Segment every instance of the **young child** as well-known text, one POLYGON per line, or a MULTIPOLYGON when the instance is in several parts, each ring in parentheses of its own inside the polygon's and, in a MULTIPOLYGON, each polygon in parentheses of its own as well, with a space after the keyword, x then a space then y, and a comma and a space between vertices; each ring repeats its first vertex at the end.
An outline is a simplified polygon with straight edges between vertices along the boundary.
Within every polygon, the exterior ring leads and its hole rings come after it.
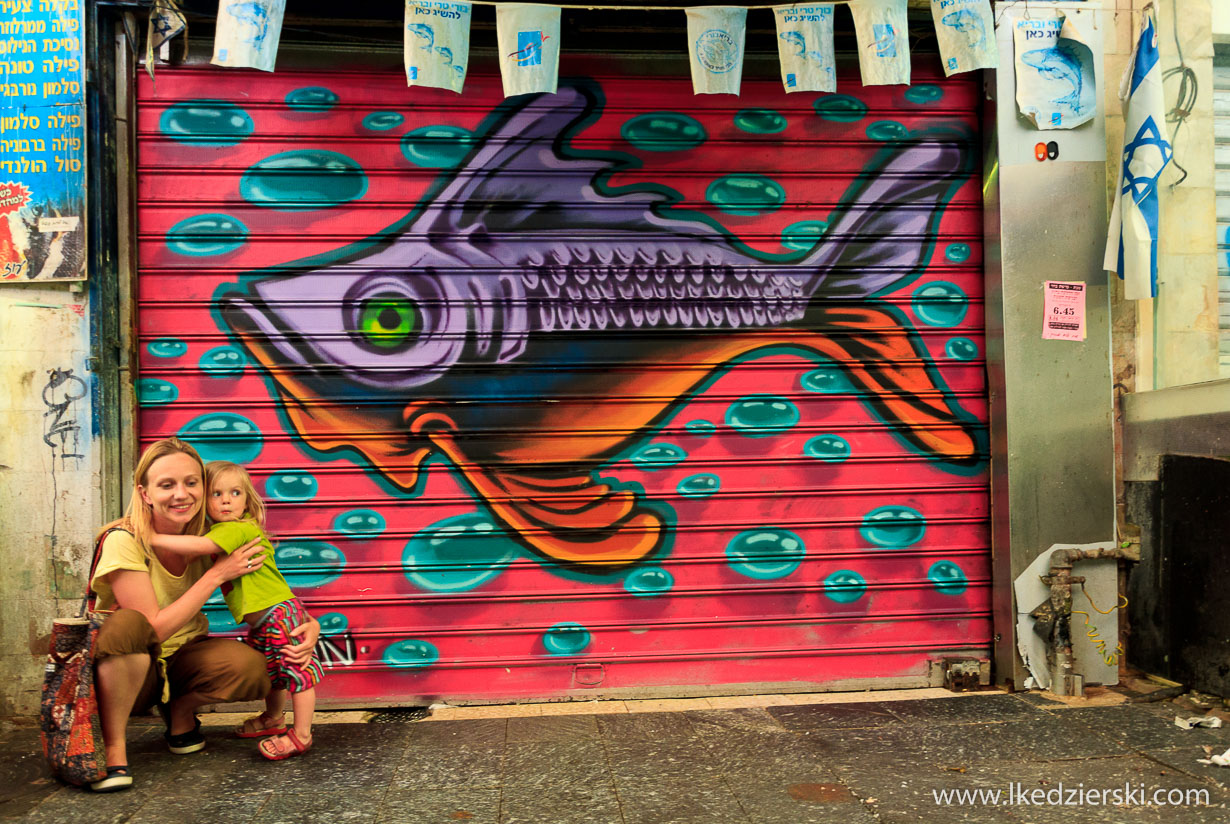
POLYGON ((282 647, 296 643, 290 632, 310 619, 275 565, 271 543, 263 531, 265 508, 244 468, 232 462, 216 461, 206 465, 206 510, 213 523, 206 536, 154 535, 153 547, 185 555, 213 554, 221 550, 229 554, 257 537, 264 547, 263 566, 222 586, 224 598, 236 622, 245 621, 249 627, 246 642, 264 655, 273 688, 267 697, 265 713, 246 720, 235 732, 240 738, 265 737, 257 747, 266 759, 280 760, 308 752, 312 742, 311 726, 315 704, 314 685, 323 679, 323 671, 315 655, 306 665, 296 665, 282 659, 282 647), (283 720, 287 692, 291 694, 294 717, 293 727, 288 728, 283 720))

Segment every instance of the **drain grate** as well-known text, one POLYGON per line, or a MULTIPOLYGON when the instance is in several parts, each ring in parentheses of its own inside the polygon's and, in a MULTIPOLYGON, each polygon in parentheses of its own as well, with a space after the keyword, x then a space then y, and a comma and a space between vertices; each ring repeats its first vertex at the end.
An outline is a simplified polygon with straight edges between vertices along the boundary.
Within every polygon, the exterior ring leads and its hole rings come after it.
POLYGON ((408 707, 381 711, 376 713, 369 719, 369 723, 382 724, 397 724, 414 722, 429 717, 431 713, 427 707, 408 707))

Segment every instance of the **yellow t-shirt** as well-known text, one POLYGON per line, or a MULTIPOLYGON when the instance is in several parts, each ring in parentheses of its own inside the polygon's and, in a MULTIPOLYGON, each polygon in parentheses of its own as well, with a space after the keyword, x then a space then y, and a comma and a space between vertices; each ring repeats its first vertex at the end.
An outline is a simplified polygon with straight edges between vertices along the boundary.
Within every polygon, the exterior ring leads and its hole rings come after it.
MULTIPOLYGON (((104 539, 101 556, 92 581, 92 587, 97 596, 96 609, 100 611, 114 610, 117 606, 108 576, 112 571, 125 570, 148 572, 159 607, 165 608, 178 599, 204 575, 213 562, 206 556, 191 559, 182 575, 176 576, 167 571, 158 560, 152 549, 148 553, 131 533, 115 529, 104 539)), ((161 658, 163 662, 188 641, 208 633, 208 622, 204 614, 198 611, 196 615, 161 643, 161 658)))

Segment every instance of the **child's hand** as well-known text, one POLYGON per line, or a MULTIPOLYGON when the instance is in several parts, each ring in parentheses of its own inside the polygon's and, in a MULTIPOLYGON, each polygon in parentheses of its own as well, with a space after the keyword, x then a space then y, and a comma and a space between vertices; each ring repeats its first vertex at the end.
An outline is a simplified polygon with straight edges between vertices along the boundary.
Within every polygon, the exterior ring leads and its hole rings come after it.
POLYGON ((213 569, 221 576, 222 581, 229 581, 247 574, 258 569, 263 566, 264 558, 263 548, 259 539, 255 539, 214 563, 213 569))

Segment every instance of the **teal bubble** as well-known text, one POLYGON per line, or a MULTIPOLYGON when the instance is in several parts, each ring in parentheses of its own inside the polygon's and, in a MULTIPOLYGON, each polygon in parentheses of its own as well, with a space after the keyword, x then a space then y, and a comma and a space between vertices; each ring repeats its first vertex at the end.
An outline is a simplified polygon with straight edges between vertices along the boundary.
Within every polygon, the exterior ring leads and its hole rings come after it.
POLYGON ((826 597, 836 602, 845 604, 855 602, 865 594, 867 587, 865 579, 857 572, 850 570, 838 570, 826 577, 823 582, 826 597))
POLYGON ((933 102, 940 100, 943 96, 943 90, 939 86, 931 84, 921 84, 912 86, 905 91, 904 96, 907 101, 918 104, 933 102))
POLYGON ((243 246, 248 239, 248 229, 238 220, 225 214, 211 213, 186 218, 175 225, 166 234, 167 249, 177 254, 193 257, 217 256, 231 252, 243 246))
POLYGON ((770 109, 754 108, 742 110, 735 114, 734 119, 735 126, 743 131, 756 134, 775 134, 784 131, 787 126, 787 119, 778 112, 770 109))
POLYGON ((332 612, 321 615, 317 619, 320 625, 320 634, 324 636, 341 634, 348 629, 348 619, 343 613, 332 612))
POLYGON ((968 307, 968 301, 964 292, 954 284, 942 281, 935 281, 924 285, 915 291, 912 296, 914 314, 926 325, 945 327, 959 324, 965 317, 968 307))
POLYGON ((932 565, 928 571, 927 577, 939 592, 950 595, 960 595, 967 589, 968 580, 963 570, 956 563, 946 560, 941 560, 932 565))
POLYGON ((472 133, 462 128, 448 125, 435 125, 418 128, 404 135, 401 141, 401 150, 407 160, 418 166, 432 168, 451 168, 460 164, 470 152, 476 141, 472 133))
POLYGON ((160 338, 150 342, 147 346, 147 351, 153 356, 163 358, 173 358, 182 356, 187 352, 188 346, 182 339, 169 338, 160 338))
POLYGON ((312 475, 305 472, 286 471, 270 475, 265 484, 266 495, 272 499, 286 501, 304 501, 313 499, 318 493, 318 482, 312 475))
POLYGON ((338 95, 329 89, 317 86, 299 88, 288 93, 285 98, 285 102, 289 108, 297 111, 310 112, 326 112, 333 108, 339 101, 338 95))
POLYGON ((681 462, 687 458, 687 453, 681 448, 673 444, 661 442, 646 445, 630 456, 629 460, 644 470, 649 471, 671 467, 681 462))
POLYGON ((469 513, 441 520, 414 535, 406 544, 402 559, 402 569, 407 578, 417 587, 436 592, 460 592, 474 589, 499 574, 519 553, 519 546, 500 532, 487 514, 469 513))
POLYGON ((909 135, 908 129, 900 122, 883 120, 872 123, 866 129, 866 134, 869 139, 880 141, 890 141, 906 139, 909 135))
POLYGON ((357 200, 367 192, 368 180, 360 165, 351 158, 335 152, 316 149, 305 149, 284 152, 270 156, 254 164, 245 171, 239 183, 240 194, 246 200, 256 205, 281 211, 302 211, 323 209, 357 200))
POLYGON ((247 363, 246 358, 240 350, 233 347, 226 346, 210 349, 204 353, 199 362, 199 367, 204 374, 217 378, 236 377, 242 374, 247 363))
POLYGON ((579 624, 570 622, 555 624, 544 633, 542 639, 544 647, 549 654, 564 656, 581 654, 591 643, 591 634, 585 627, 579 624))
POLYGON ((671 112, 653 112, 631 118, 622 125, 620 131, 622 138, 641 150, 663 152, 684 150, 694 148, 705 142, 707 134, 702 125, 692 117, 683 114, 671 112))
POLYGON ((706 420, 697 419, 689 422, 685 426, 685 430, 692 435, 706 438, 712 436, 716 431, 716 425, 706 420))
POLYGON ((666 570, 656 567, 643 567, 628 574, 624 581, 625 590, 637 597, 651 597, 669 592, 674 586, 673 576, 666 570))
POLYGON ((707 498, 720 490, 720 478, 713 474, 698 474, 687 477, 680 481, 677 488, 681 495, 691 498, 707 498))
POLYGON ((386 666, 397 669, 416 669, 429 667, 439 660, 439 651, 434 645, 427 641, 416 639, 406 639, 389 645, 382 654, 382 659, 386 666))
POLYGON ((235 633, 247 627, 234 621, 229 609, 225 604, 218 606, 207 604, 201 609, 208 622, 209 632, 214 634, 235 633))
POLYGON ((785 201, 785 192, 782 186, 764 175, 737 173, 718 178, 708 186, 705 195, 706 199, 724 213, 746 216, 754 216, 779 209, 785 201))
POLYGON ((784 228, 781 242, 783 246, 790 249, 806 251, 812 249, 820 240, 829 226, 825 221, 813 221, 809 220, 797 222, 784 228))
POLYGON ((979 353, 977 345, 971 340, 967 338, 959 337, 950 339, 945 346, 945 352, 948 357, 957 360, 967 361, 976 359, 979 353))
POLYGON ((370 509, 357 509, 339 514, 334 520, 332 525, 334 530, 340 533, 355 536, 373 536, 383 533, 386 528, 385 518, 379 513, 370 509))
POLYGON ((162 134, 178 142, 193 145, 205 145, 223 147, 236 145, 252 134, 254 130, 253 120, 245 110, 227 101, 209 99, 199 99, 175 104, 166 109, 160 118, 159 127, 162 134))
POLYGON ((851 448, 846 440, 836 435, 826 434, 817 436, 807 441, 804 447, 804 454, 809 457, 813 457, 828 463, 838 463, 843 462, 851 456, 851 448))
POLYGON ((277 566, 292 589, 320 587, 338 579, 345 565, 345 558, 338 548, 325 542, 312 540, 283 541, 276 546, 274 555, 277 566))
POLYGON ((385 111, 369 113, 362 121, 362 126, 368 130, 377 131, 387 131, 402 125, 405 119, 403 115, 397 112, 385 111))
POLYGON ((810 392, 823 393, 839 393, 852 391, 852 387, 843 371, 837 366, 819 368, 808 372, 801 376, 800 381, 802 388, 810 392))
POLYGON ((921 513, 911 507, 899 505, 886 505, 874 509, 865 516, 860 532, 865 540, 879 547, 896 548, 908 547, 921 541, 925 533, 926 523, 921 513))
POLYGON ((217 412, 200 416, 190 421, 179 431, 178 436, 195 447, 203 461, 225 460, 241 464, 249 463, 259 455, 263 446, 263 438, 255 423, 244 417, 233 413, 217 412))
POLYGON ((862 100, 846 95, 828 95, 817 100, 814 105, 815 111, 821 118, 834 122, 851 123, 862 119, 868 113, 868 107, 862 100))
POLYGON ((142 378, 137 383, 137 396, 139 406, 146 407, 160 406, 174 402, 178 396, 178 388, 173 384, 164 380, 148 378, 142 378))
POLYGON ((945 250, 945 258, 949 261, 955 263, 962 263, 968 260, 971 255, 971 249, 969 245, 965 243, 957 242, 948 244, 945 250))
POLYGON ((763 580, 779 579, 788 576, 800 566, 805 553, 805 546, 801 538, 793 532, 782 529, 758 529, 742 532, 730 541, 726 549, 728 562, 733 570, 747 577, 763 580))
POLYGON ((783 433, 798 423, 800 419, 800 413, 796 405, 784 397, 771 395, 758 395, 745 398, 733 403, 728 407, 724 421, 745 437, 760 438, 783 433))

